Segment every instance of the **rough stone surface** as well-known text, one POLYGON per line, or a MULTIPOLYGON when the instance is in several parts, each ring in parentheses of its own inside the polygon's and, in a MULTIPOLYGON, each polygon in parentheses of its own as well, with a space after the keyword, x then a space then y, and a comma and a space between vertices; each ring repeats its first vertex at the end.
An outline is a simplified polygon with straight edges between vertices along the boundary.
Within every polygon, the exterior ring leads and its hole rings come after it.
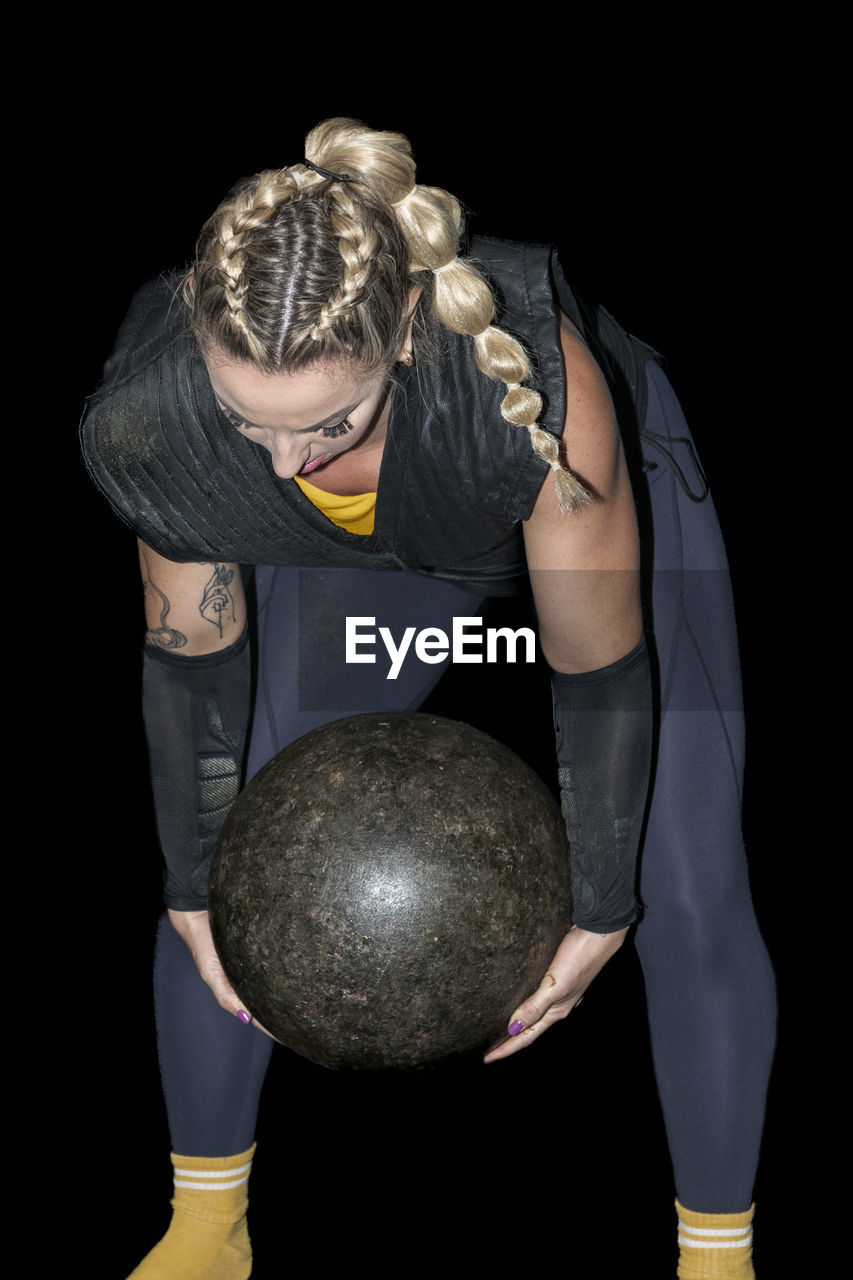
POLYGON ((248 785, 231 812, 213 862, 210 898, 214 938, 227 975, 251 1013, 286 1045, 315 1062, 334 1068, 415 1067, 498 1040, 515 1006, 538 986, 570 921, 568 846, 557 806, 544 784, 513 752, 469 726, 434 716, 404 713, 357 716, 317 729, 280 753, 248 785))

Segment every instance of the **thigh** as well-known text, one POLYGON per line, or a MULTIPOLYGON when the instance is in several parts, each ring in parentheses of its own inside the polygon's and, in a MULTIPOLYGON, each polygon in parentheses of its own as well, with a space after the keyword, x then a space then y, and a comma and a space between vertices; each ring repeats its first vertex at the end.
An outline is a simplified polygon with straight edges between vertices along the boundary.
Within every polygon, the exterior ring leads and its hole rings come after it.
POLYGON ((385 645, 378 636, 380 626, 386 628, 395 645, 400 645, 408 629, 439 628, 450 633, 454 616, 475 616, 483 606, 484 600, 451 584, 404 572, 374 572, 362 570, 261 567, 256 573, 258 610, 257 685, 247 773, 250 778, 277 752, 312 729, 345 716, 369 712, 417 709, 439 681, 446 665, 422 662, 410 648, 395 677, 391 679, 391 662, 385 645), (375 662, 354 662, 346 644, 347 618, 373 619, 360 624, 360 630, 375 632, 378 643, 358 647, 361 656, 375 656, 375 662))

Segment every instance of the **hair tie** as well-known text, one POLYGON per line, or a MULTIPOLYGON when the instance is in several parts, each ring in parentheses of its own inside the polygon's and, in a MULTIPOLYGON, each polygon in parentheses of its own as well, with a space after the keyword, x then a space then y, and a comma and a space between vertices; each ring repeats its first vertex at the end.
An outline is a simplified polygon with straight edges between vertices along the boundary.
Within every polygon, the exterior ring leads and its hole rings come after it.
POLYGON ((480 333, 471 336, 475 339, 484 337, 489 330, 492 326, 491 321, 480 333))
POLYGON ((390 207, 394 208, 399 206, 407 200, 414 193, 417 188, 417 184, 416 183, 405 196, 395 202, 391 202, 390 207))
POLYGON ((439 267, 433 269, 433 274, 438 274, 453 266, 459 260, 455 255, 451 260, 439 267))
POLYGON ((303 164, 310 169, 322 177, 326 179, 345 183, 349 183, 354 180, 350 177, 343 175, 324 169, 307 159, 303 159, 303 164))

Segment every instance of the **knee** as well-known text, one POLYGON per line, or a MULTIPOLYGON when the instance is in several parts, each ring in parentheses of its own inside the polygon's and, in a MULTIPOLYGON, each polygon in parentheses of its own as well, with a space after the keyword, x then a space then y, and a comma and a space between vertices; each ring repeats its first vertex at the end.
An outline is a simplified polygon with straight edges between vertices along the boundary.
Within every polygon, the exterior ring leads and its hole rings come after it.
POLYGON ((775 1016, 775 983, 771 963, 757 923, 744 866, 743 873, 705 876, 699 885, 675 881, 664 895, 658 894, 646 906, 645 914, 637 932, 637 945, 649 994, 692 1006, 701 1014, 715 1001, 742 1006, 767 1025, 770 1036, 775 1016))

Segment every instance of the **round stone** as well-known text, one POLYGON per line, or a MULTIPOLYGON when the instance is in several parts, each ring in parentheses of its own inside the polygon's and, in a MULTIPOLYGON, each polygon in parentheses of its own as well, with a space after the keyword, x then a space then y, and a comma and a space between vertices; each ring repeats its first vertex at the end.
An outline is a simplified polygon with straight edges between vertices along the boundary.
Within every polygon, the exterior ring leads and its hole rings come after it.
POLYGON ((229 814, 213 863, 209 898, 213 935, 225 972, 251 1014, 284 1044, 317 1063, 336 1068, 413 1067, 486 1046, 502 1036, 513 1009, 537 988, 571 919, 568 845, 558 807, 543 781, 509 749, 463 723, 423 714, 379 713, 341 720, 315 730, 282 751, 249 783, 229 814))

